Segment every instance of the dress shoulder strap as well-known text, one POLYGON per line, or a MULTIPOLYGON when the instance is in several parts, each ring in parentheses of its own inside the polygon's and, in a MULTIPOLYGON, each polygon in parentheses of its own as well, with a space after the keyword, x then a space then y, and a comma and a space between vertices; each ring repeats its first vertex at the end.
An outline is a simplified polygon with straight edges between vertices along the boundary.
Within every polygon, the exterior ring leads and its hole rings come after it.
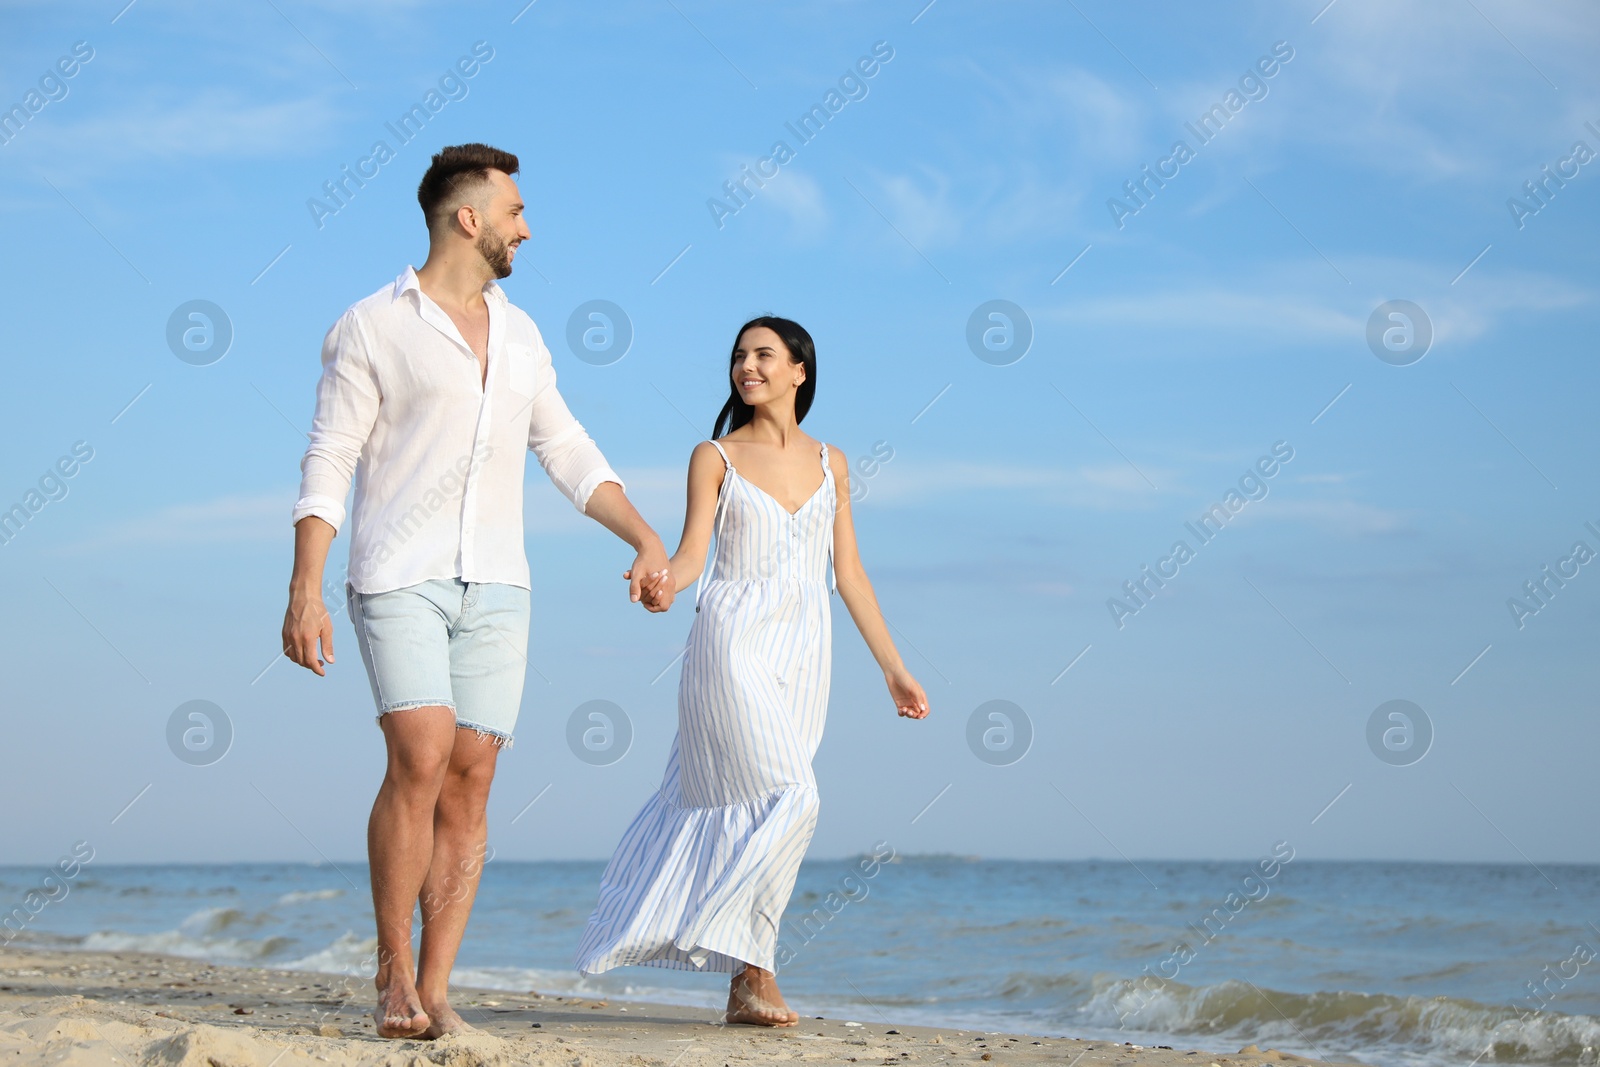
POLYGON ((722 537, 721 533, 723 516, 727 509, 727 483, 726 472, 737 472, 719 441, 710 440, 724 460, 726 469, 723 485, 719 490, 718 498, 714 509, 714 522, 713 539, 708 548, 706 561, 696 585, 695 610, 699 612, 704 587, 709 572, 714 571, 716 556, 720 551, 722 537))
MULTIPOLYGON (((832 596, 837 590, 836 570, 834 566, 833 553, 833 527, 830 523, 827 532, 827 553, 829 573, 829 592, 832 596)), ((824 485, 831 485, 834 480, 829 457, 829 452, 827 443, 823 441, 821 449, 821 460, 825 475, 824 485)))

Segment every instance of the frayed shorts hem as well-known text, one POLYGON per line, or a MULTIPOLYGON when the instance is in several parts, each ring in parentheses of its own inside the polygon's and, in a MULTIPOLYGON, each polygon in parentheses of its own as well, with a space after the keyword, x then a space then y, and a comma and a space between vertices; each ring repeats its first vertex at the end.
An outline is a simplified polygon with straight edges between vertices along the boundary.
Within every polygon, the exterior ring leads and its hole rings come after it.
POLYGON ((477 734, 479 741, 489 737, 497 747, 508 748, 512 747, 514 739, 510 733, 494 729, 481 724, 460 719, 452 702, 445 700, 399 701, 383 708, 375 717, 375 722, 380 725, 385 714, 435 706, 448 708, 455 717, 455 725, 457 729, 471 729, 477 734))
POLYGON ((508 749, 512 747, 514 740, 511 734, 474 723, 461 720, 458 718, 456 722, 457 729, 469 729, 474 730, 479 740, 489 739, 496 747, 508 749))
POLYGON ((453 701, 448 699, 434 699, 430 700, 419 700, 391 702, 382 706, 376 718, 380 721, 384 714, 398 711, 413 710, 424 707, 440 706, 450 709, 454 715, 456 709, 453 701))

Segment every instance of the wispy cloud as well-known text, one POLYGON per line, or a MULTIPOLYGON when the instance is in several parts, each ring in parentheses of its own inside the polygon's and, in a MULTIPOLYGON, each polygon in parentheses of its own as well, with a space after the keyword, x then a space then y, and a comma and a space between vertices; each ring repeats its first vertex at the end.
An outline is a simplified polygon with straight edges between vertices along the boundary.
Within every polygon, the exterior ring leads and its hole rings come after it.
POLYGON ((50 116, 53 121, 36 123, 27 130, 37 158, 92 158, 97 166, 145 162, 165 168, 176 160, 280 157, 286 152, 299 153, 328 139, 341 118, 340 108, 323 94, 264 102, 230 90, 210 89, 191 94, 169 89, 122 98, 111 108, 80 117, 71 115, 50 116))
MULTIPOLYGON (((278 490, 225 495, 206 500, 168 505, 136 516, 109 523, 92 536, 60 545, 55 552, 72 555, 143 546, 189 546, 202 544, 288 542, 293 538, 289 518, 297 492, 292 486, 278 490)), ((592 519, 578 512, 530 460, 524 499, 525 529, 530 533, 569 533, 601 529, 592 519)), ((684 505, 686 471, 667 467, 619 469, 630 497, 652 522, 661 524, 664 516, 681 521, 684 505)), ((678 531, 657 525, 664 537, 678 531)))
MULTIPOLYGON (((684 466, 615 467, 630 500, 667 543, 669 551, 675 546, 686 504, 687 452, 684 466)), ((593 519, 579 512, 542 474, 536 465, 531 463, 524 491, 524 527, 526 533, 538 535, 561 535, 603 530, 593 519)))
POLYGON ((875 170, 859 184, 858 192, 867 199, 874 213, 881 213, 889 226, 877 226, 882 232, 878 239, 904 247, 907 242, 916 252, 953 243, 962 233, 962 217, 952 201, 953 184, 951 178, 938 168, 920 163, 909 172, 889 173, 875 170))
POLYGON ((1346 537, 1358 537, 1410 533, 1415 531, 1415 511, 1386 508, 1351 499, 1290 499, 1272 498, 1260 507, 1248 508, 1237 517, 1247 523, 1295 522, 1312 526, 1322 531, 1346 537))
POLYGON ((1573 107, 1544 78, 1563 86, 1585 73, 1600 42, 1600 25, 1586 0, 1557 0, 1530 6, 1510 0, 1478 0, 1477 4, 1440 4, 1425 0, 1395 0, 1383 3, 1341 3, 1294 38, 1306 61, 1300 69, 1287 72, 1296 78, 1293 122, 1276 115, 1285 137, 1375 172, 1433 181, 1493 173, 1507 165, 1508 157, 1555 137, 1554 147, 1565 147, 1566 128, 1577 129, 1573 107), (1530 99, 1544 102, 1530 109, 1530 99))
POLYGON ((1454 290, 1449 283, 1459 264, 1346 256, 1343 269, 1362 282, 1358 291, 1330 289, 1326 265, 1309 252, 1303 259, 1274 261, 1265 268, 1236 274, 1225 285, 1145 280, 1137 293, 1074 297, 1056 306, 1029 309, 1036 320, 1115 329, 1120 340, 1180 332, 1193 343, 1182 347, 1160 346, 1163 356, 1190 354, 1210 358, 1222 353, 1257 353, 1263 337, 1295 345, 1333 340, 1361 346, 1368 318, 1380 301, 1401 295, 1419 302, 1433 322, 1436 349, 1477 340, 1495 330, 1503 319, 1520 313, 1567 311, 1588 307, 1600 299, 1600 289, 1557 274, 1522 270, 1497 270, 1490 260, 1478 265, 1472 287, 1454 290), (1249 337, 1250 345, 1226 343, 1236 337, 1249 337))
POLYGON ((786 216, 790 227, 790 236, 797 241, 808 243, 820 240, 828 231, 831 217, 822 188, 818 182, 809 175, 791 168, 779 174, 760 192, 763 198, 786 216))
MULTIPOLYGON (((1247 331, 1259 338, 1264 330, 1290 338, 1359 338, 1366 319, 1335 308, 1311 297, 1208 286, 1117 296, 1098 296, 1037 313, 1034 317, 1070 323, 1114 326, 1129 332, 1150 332, 1175 329, 1194 334, 1219 331, 1229 333, 1247 331)), ((1210 346, 1194 349, 1210 356, 1210 346)))
MULTIPOLYGON (((864 506, 900 508, 947 502, 958 495, 985 493, 1021 494, 1040 504, 1097 510, 1140 510, 1154 506, 1157 495, 1136 471, 1123 462, 1057 467, 963 461, 926 463, 899 458, 883 465, 875 478, 865 482, 864 506)), ((1172 472, 1153 467, 1143 468, 1160 484, 1168 484, 1172 472)))
POLYGON ((66 555, 97 553, 144 546, 171 547, 249 542, 288 542, 292 537, 289 519, 296 494, 293 488, 274 491, 228 495, 197 502, 168 505, 141 516, 108 523, 102 530, 88 538, 66 543, 54 551, 66 555))

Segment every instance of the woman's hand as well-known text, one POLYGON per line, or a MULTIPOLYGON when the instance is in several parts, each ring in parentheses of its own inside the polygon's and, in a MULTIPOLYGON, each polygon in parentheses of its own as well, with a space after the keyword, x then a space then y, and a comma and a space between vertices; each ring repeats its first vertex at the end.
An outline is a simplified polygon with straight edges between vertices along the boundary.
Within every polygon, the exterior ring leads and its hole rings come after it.
POLYGON ((924 719, 930 712, 925 691, 908 670, 901 666, 885 672, 885 680, 900 716, 916 719, 924 719))
MULTIPOLYGON (((653 573, 646 573, 640 580, 638 588, 639 592, 637 599, 646 610, 653 612, 662 612, 669 609, 675 597, 675 583, 670 576, 670 569, 665 568, 653 573)), ((635 569, 631 568, 623 573, 623 578, 631 581, 635 569)))

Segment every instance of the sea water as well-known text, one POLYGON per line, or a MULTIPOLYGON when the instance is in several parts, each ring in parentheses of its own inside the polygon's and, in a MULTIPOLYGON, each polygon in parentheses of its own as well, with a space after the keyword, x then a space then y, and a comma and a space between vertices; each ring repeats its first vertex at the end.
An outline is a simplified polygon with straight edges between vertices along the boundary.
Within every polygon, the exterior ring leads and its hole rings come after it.
MULTIPOLYGON (((1259 862, 1034 862, 901 856, 880 864, 853 859, 806 861, 784 921, 779 979, 790 1005, 803 1014, 878 1024, 904 1022, 1233 1052, 1246 1043, 1327 1059, 1351 1059, 1385 1067, 1517 1063, 1570 1066, 1600 1063, 1600 866, 1291 861, 1264 878, 1259 862)), ((37 948, 162 952, 234 964, 369 975, 374 946, 366 867, 361 863, 84 867, 66 895, 33 914, 12 943, 37 948)), ((596 894, 602 863, 488 861, 454 977, 457 983, 518 991, 672 1002, 703 1007, 711 1019, 726 997, 726 976, 632 967, 584 980, 571 969, 571 957, 596 894)), ((41 883, 42 869, 0 866, 0 900, 8 911, 41 883)))

